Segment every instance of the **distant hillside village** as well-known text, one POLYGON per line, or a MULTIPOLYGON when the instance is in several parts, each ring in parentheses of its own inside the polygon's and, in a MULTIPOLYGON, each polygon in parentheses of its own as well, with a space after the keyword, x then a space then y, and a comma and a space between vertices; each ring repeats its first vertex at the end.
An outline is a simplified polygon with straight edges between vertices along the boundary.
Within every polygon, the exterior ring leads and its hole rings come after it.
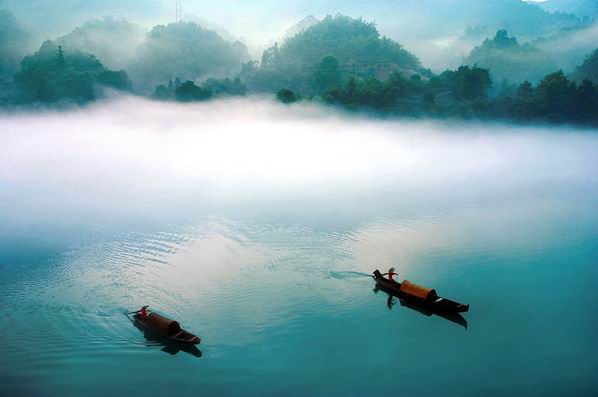
MULTIPOLYGON (((365 110, 406 117, 473 118, 598 125, 598 51, 588 44, 568 47, 562 44, 573 38, 598 36, 598 27, 593 19, 564 17, 570 24, 546 37, 523 43, 502 28, 473 48, 454 69, 436 73, 425 67, 417 56, 392 39, 380 35, 374 23, 342 15, 328 16, 320 20, 311 16, 302 21, 283 39, 264 50, 260 60, 253 60, 243 42, 225 40, 219 34, 196 23, 180 21, 155 27, 146 33, 137 25, 111 18, 89 21, 66 35, 45 42, 32 53, 29 49, 35 46, 32 36, 9 11, 0 11, 0 105, 6 108, 82 105, 119 91, 163 101, 193 102, 233 96, 270 95, 285 103, 307 100, 356 111, 365 110)), ((466 34, 479 34, 470 29, 466 34)))

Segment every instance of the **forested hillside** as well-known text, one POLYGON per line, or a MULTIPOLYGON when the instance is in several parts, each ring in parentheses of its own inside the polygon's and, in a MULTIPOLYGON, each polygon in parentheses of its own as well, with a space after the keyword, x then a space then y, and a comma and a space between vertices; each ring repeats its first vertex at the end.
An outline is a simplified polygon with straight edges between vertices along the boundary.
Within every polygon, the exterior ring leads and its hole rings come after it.
POLYGON ((48 103, 65 101, 83 104, 93 100, 102 95, 101 88, 110 88, 120 90, 130 90, 131 83, 125 71, 113 71, 106 68, 95 56, 75 50, 65 49, 48 39, 35 54, 25 57, 21 62, 21 69, 15 76, 15 81, 18 89, 17 94, 18 101, 28 103, 34 102, 48 103))
POLYGON ((234 75, 241 70, 241 64, 249 60, 246 46, 239 42, 230 43, 226 41, 213 31, 203 28, 195 23, 178 22, 154 27, 137 50, 136 56, 129 69, 135 85, 141 92, 151 92, 156 85, 178 77, 189 80, 205 77, 234 75))
POLYGON ((506 80, 510 83, 520 83, 527 80, 535 83, 542 79, 545 75, 558 69, 556 63, 547 53, 528 43, 520 44, 515 37, 509 37, 507 31, 503 30, 499 30, 493 39, 487 39, 479 46, 473 49, 468 57, 464 60, 464 64, 473 65, 477 65, 484 68, 489 69, 493 80, 499 82, 506 80))
POLYGON ((115 19, 111 17, 104 17, 104 18, 90 20, 68 33, 56 39, 56 43, 66 48, 77 50, 94 54, 103 64, 110 68, 121 69, 127 68, 134 59, 137 47, 142 43, 145 35, 144 29, 123 19, 115 19))
MULTIPOLYGON (((267 95, 289 104, 303 100, 330 106, 341 106, 350 110, 411 117, 503 119, 523 121, 564 122, 594 125, 598 123, 597 64, 598 53, 592 39, 598 30, 594 22, 562 14, 550 14, 535 5, 503 0, 492 4, 469 5, 466 12, 455 10, 463 19, 469 12, 487 10, 495 17, 517 9, 530 18, 530 26, 546 25, 548 31, 573 23, 551 35, 531 41, 523 40, 500 29, 474 47, 458 66, 434 71, 400 43, 383 35, 373 21, 337 14, 319 18, 308 16, 290 27, 282 40, 266 48, 259 59, 251 59, 246 46, 239 41, 230 41, 198 23, 181 21, 155 26, 145 33, 143 28, 126 20, 108 17, 90 20, 54 40, 46 40, 34 54, 26 55, 32 35, 8 12, 0 12, 0 52, 3 56, 0 60, 0 104, 4 106, 27 106, 35 104, 83 104, 104 97, 108 89, 146 96, 162 101, 197 102, 233 96, 267 95)), ((484 33, 489 27, 477 26, 464 32, 470 41, 484 33)), ((521 16, 503 20, 505 26, 521 16)), ((405 5, 423 11, 408 0, 405 5)), ((438 8, 447 7, 445 0, 440 0, 438 8)), ((232 34, 222 33, 231 40, 232 34)))

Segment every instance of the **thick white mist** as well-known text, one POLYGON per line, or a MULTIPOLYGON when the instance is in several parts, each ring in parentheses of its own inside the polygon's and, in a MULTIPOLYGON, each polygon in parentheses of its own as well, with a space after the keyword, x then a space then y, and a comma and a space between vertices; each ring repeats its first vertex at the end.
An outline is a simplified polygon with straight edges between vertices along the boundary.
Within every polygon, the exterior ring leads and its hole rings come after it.
POLYGON ((596 180, 595 168, 598 156, 598 138, 590 132, 576 132, 565 128, 551 129, 477 124, 445 124, 437 122, 386 121, 341 113, 329 108, 304 104, 285 106, 262 99, 245 99, 186 105, 153 102, 135 98, 122 98, 75 111, 0 115, 0 195, 5 219, 18 223, 20 217, 85 216, 117 212, 164 210, 178 205, 179 200, 242 201, 250 197, 336 196, 349 192, 382 192, 389 189, 430 195, 474 191, 488 196, 536 192, 543 184, 596 180))

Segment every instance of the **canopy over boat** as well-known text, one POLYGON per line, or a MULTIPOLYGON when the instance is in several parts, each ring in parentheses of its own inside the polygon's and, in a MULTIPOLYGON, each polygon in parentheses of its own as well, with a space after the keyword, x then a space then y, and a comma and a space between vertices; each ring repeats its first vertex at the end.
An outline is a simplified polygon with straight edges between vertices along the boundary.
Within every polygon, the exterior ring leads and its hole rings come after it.
POLYGON ((422 299, 427 300, 433 299, 437 297, 436 291, 433 289, 424 287, 411 282, 405 279, 401 284, 399 291, 406 294, 417 297, 422 299))
POLYGON ((192 334, 182 328, 178 322, 165 317, 155 312, 150 312, 147 317, 142 319, 140 314, 138 313, 133 316, 135 326, 143 330, 162 337, 169 339, 169 340, 186 344, 199 344, 201 340, 198 336, 192 334))
POLYGON ((172 320, 153 312, 151 312, 143 321, 146 326, 159 333, 165 335, 169 336, 173 336, 177 334, 181 331, 181 327, 177 321, 172 320))

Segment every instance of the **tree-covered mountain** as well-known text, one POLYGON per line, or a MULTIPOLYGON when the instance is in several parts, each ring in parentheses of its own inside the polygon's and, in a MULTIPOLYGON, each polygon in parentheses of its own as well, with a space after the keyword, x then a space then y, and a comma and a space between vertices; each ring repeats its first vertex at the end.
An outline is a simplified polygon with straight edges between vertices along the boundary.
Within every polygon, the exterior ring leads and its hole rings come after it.
POLYGON ((563 29, 556 34, 546 37, 540 38, 532 42, 533 45, 551 56, 556 63, 558 68, 570 73, 575 69, 588 53, 595 49, 598 42, 598 23, 594 22, 583 22, 578 25, 563 29))
MULTIPOLYGON (((438 73, 448 67, 453 68, 458 66, 460 61, 469 54, 472 48, 484 38, 499 30, 506 30, 523 42, 555 34, 562 29, 577 25, 581 20, 574 15, 548 12, 535 4, 520 0, 404 0, 392 2, 376 2, 385 5, 383 15, 368 13, 368 17, 375 18, 379 30, 389 37, 399 41, 416 53, 423 63, 438 73), (480 33, 474 37, 469 37, 472 29, 480 33)), ((357 11, 360 16, 363 11, 357 11)))
POLYGON ((126 72, 108 70, 94 55, 64 48, 49 40, 42 44, 41 48, 35 53, 24 58, 21 62, 21 69, 15 76, 15 81, 19 90, 19 96, 18 101, 24 103, 49 103, 63 101, 68 101, 81 104, 91 101, 101 96, 103 88, 110 88, 120 90, 130 90, 131 84, 126 72))
POLYGON ((520 83, 524 81, 537 82, 546 75, 557 70, 557 65, 547 53, 527 43, 521 45, 515 37, 509 37, 506 30, 499 30, 493 39, 486 39, 481 46, 475 47, 464 61, 465 64, 473 65, 477 65, 483 68, 489 69, 493 80, 498 82, 506 80, 511 83, 520 83))
POLYGON ((399 71, 407 75, 429 72, 422 69, 418 58, 396 42, 380 35, 374 24, 363 20, 337 14, 311 24, 285 40, 280 46, 276 44, 264 51, 258 68, 257 62, 245 64, 240 76, 243 83, 247 85, 250 91, 277 92, 284 88, 295 90, 301 95, 306 96, 316 95, 323 89, 339 83, 350 76, 374 77, 384 81, 393 73, 399 71))
POLYGON ((537 4, 544 9, 551 12, 571 13, 581 17, 587 16, 588 17, 594 17, 598 16, 598 0, 549 0, 545 1, 539 2, 537 4))
POLYGON ((381 36, 373 23, 337 14, 336 16, 329 16, 301 31, 289 38, 279 47, 272 48, 265 53, 260 67, 267 69, 274 69, 287 73, 302 73, 312 70, 325 56, 333 56, 338 62, 340 68, 346 70, 353 70, 368 71, 372 69, 375 74, 381 66, 388 74, 396 70, 402 70, 417 71, 421 66, 417 57, 406 50, 399 44, 389 38, 381 36))
POLYGON ((69 33, 56 39, 56 43, 72 50, 77 50, 94 54, 103 64, 110 68, 117 69, 124 69, 132 62, 136 49, 144 39, 145 33, 142 28, 123 19, 115 19, 111 17, 105 17, 101 19, 95 19, 89 20, 69 33))
POLYGON ((195 23, 178 22, 154 27, 146 36, 144 42, 139 46, 134 60, 131 64, 129 70, 136 87, 145 92, 151 92, 157 84, 163 83, 173 78, 178 77, 184 80, 193 80, 204 77, 213 76, 226 76, 236 74, 241 70, 241 64, 250 59, 245 45, 238 41, 231 43, 226 41, 213 31, 203 28, 195 23))

